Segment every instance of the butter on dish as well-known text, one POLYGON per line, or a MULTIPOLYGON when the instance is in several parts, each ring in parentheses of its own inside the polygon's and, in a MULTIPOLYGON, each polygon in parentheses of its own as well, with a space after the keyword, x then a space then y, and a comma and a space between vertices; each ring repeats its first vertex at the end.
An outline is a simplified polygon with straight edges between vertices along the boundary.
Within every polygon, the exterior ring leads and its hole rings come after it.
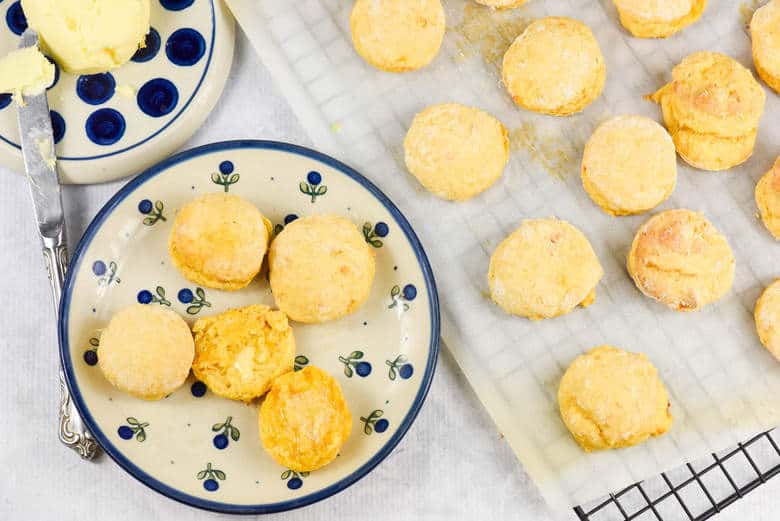
POLYGON ((35 46, 21 49, 15 50, 0 59, 0 93, 11 93, 17 103, 22 104, 22 96, 32 96, 42 93, 53 81, 55 73, 54 65, 47 60, 35 46))
POLYGON ((92 0, 22 0, 22 4, 29 26, 38 32, 43 47, 65 71, 77 74, 94 74, 117 68, 128 62, 139 48, 144 46, 145 38, 150 26, 150 0, 114 0, 107 2, 92 0))

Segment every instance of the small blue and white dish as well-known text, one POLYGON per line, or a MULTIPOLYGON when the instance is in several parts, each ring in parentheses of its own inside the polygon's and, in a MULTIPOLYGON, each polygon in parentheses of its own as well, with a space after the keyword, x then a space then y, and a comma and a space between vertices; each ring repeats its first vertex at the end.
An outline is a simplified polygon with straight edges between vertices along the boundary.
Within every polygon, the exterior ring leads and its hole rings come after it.
MULTIPOLYGON (((95 183, 121 178, 146 168, 159 161, 184 144, 201 125, 217 102, 227 79, 232 62, 235 35, 234 22, 221 0, 151 0, 151 30, 146 39, 146 47, 139 50, 129 63, 109 73, 79 76, 61 72, 57 66, 55 80, 48 90, 60 179, 67 183, 95 183)), ((23 171, 16 114, 10 95, 0 93, 0 165, 19 172, 23 171)), ((0 0, 0 55, 4 55, 17 47, 20 35, 28 26, 19 0, 0 0)))
POLYGON ((439 345, 439 307, 433 274, 421 245, 407 220, 379 189, 351 168, 325 155, 298 146, 266 141, 235 141, 204 146, 174 156, 133 179, 110 200, 90 224, 73 257, 60 308, 59 336, 62 364, 76 406, 100 445, 120 466, 143 483, 176 501, 218 512, 254 514, 282 511, 314 503, 347 487, 371 471, 393 450, 414 420, 426 396, 434 374, 439 345), (274 304, 267 281, 261 275, 243 291, 227 292, 198 287, 182 277, 168 258, 167 241, 177 210, 196 196, 211 192, 230 192, 255 204, 273 223, 275 233, 300 216, 318 213, 336 213, 352 219, 376 253, 376 276, 369 299, 355 314, 334 322, 315 325, 293 324, 297 347, 296 370, 312 363, 338 378, 353 415, 352 434, 333 464, 305 475, 279 466, 265 453, 259 441, 256 407, 218 397, 191 376, 185 386, 160 401, 149 402, 133 398, 112 388, 99 371, 100 335, 113 313, 136 302, 173 309, 188 320, 253 303, 274 304))

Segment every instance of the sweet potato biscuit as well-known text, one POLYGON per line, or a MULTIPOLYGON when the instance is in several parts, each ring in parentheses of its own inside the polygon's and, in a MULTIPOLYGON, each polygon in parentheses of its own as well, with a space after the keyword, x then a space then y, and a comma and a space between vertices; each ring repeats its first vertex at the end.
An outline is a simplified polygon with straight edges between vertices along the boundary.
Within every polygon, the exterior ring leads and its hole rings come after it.
POLYGON ((584 188, 594 202, 610 215, 624 215, 641 213, 654 208, 670 196, 676 184, 677 168, 674 142, 664 128, 651 119, 639 116, 620 116, 609 120, 599 126, 586 144, 582 160, 581 175, 584 188))
POLYGON ((780 279, 777 279, 765 289, 756 304, 754 315, 757 331, 761 342, 774 357, 780 360, 780 279))
POLYGON ((621 23, 634 36, 645 38, 663 38, 671 35, 696 22, 701 16, 706 6, 706 0, 613 0, 618 11, 621 23))
POLYGON ((218 315, 198 319, 192 329, 195 340, 195 356, 192 366, 194 375, 206 384, 211 391, 218 395, 235 400, 248 401, 267 393, 273 379, 293 370, 295 351, 295 342, 292 330, 284 313, 263 305, 252 305, 227 311, 218 315))
POLYGON ((508 9, 518 7, 522 5, 529 0, 474 0, 479 4, 498 9, 508 9))
POLYGON ((356 0, 352 10, 350 21, 352 38, 355 49, 362 58, 376 68, 390 72, 404 72, 418 69, 430 63, 438 54, 445 31, 445 15, 441 0, 356 0))
POLYGON ((346 218, 330 215, 316 215, 300 218, 287 225, 271 244, 269 255, 270 285, 278 307, 293 320, 306 323, 318 323, 336 319, 352 313, 362 305, 368 297, 375 274, 375 264, 374 253, 354 224, 346 218))
POLYGON ((587 353, 576 358, 566 371, 560 383, 558 394, 560 414, 566 426, 579 445, 587 452, 598 450, 627 447, 641 443, 650 437, 662 435, 671 427, 672 419, 667 391, 654 366, 644 354, 627 352, 611 346, 604 345, 592 349, 587 353))
POLYGON ((107 380, 115 387, 122 391, 142 399, 157 400, 173 392, 185 382, 191 368, 194 352, 193 339, 187 324, 178 314, 161 306, 136 304, 115 314, 101 335, 98 364, 107 380))
POLYGON ((225 290, 237 290, 247 286, 259 272, 268 246, 269 236, 268 222, 256 207, 237 196, 225 193, 212 193, 198 197, 181 208, 176 216, 169 239, 169 253, 174 264, 184 277, 195 283, 206 287, 225 290))
POLYGON ((524 220, 519 228, 501 243, 491 257, 488 277, 492 299, 503 309, 509 313, 529 318, 533 320, 555 317, 569 312, 578 305, 585 307, 595 300, 595 288, 603 274, 603 270, 587 238, 576 228, 567 222, 556 219, 524 220))
POLYGON ((627 262, 628 272, 641 292, 677 311, 695 311, 707 304, 717 301, 730 290, 734 278, 735 262, 732 250, 723 235, 700 213, 684 209, 663 211, 649 219, 638 231, 633 241, 627 262))
POLYGON ((429 192, 449 200, 463 201, 475 196, 490 187, 502 174, 509 157, 509 147, 506 129, 496 118, 478 109, 453 103, 430 106, 416 115, 404 140, 405 160, 408 169, 429 192))
POLYGON ((259 429, 262 445, 275 461, 285 467, 298 472, 313 471, 326 465, 335 459, 339 451, 350 435, 352 427, 352 417, 338 382, 323 370, 313 366, 308 366, 300 371, 285 374, 275 380, 259 410, 259 429))
POLYGON ((768 3, 756 10, 751 20, 750 29, 752 40, 752 52, 757 74, 775 91, 780 94, 780 0, 770 0, 768 3))
POLYGON ((509 93, 518 105, 528 110, 551 115, 563 116, 581 111, 602 93, 606 77, 606 65, 598 43, 588 26, 576 20, 563 17, 547 17, 533 22, 518 36, 504 55, 502 71, 503 81, 509 93))
POLYGON ((764 224, 774 238, 780 240, 780 157, 778 157, 773 166, 758 182, 755 191, 755 199, 760 212, 761 218, 764 224))
POLYGON ((690 54, 672 70, 672 80, 649 98, 661 105, 665 122, 680 156, 694 167, 712 171, 728 169, 745 161, 752 153, 758 126, 765 104, 765 93, 748 69, 726 55, 705 51, 690 54))

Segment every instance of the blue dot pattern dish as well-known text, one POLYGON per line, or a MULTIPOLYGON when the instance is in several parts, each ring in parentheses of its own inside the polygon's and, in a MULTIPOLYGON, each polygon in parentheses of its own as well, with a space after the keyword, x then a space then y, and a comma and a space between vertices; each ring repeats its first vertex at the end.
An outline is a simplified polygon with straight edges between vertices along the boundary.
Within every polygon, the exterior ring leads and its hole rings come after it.
MULTIPOLYGON (((57 76, 47 92, 55 126, 55 139, 61 177, 64 181, 80 183, 105 181, 134 173, 160 160, 187 140, 206 117, 221 93, 232 61, 234 30, 230 17, 225 15, 222 3, 217 0, 152 0, 151 29, 145 44, 128 64, 104 74, 74 75, 57 70, 57 76)), ((22 169, 15 109, 8 94, 0 94, 0 164, 15 170, 22 169)), ((19 0, 0 0, 0 55, 17 47, 19 36, 28 26, 19 0)))
POLYGON ((200 508, 233 513, 264 513, 290 509, 312 503, 342 490, 372 470, 403 437, 422 404, 434 374, 439 335, 439 310, 434 280, 425 255, 410 225, 386 196, 354 170, 326 156, 304 148, 275 142, 239 141, 206 146, 175 156, 134 179, 107 203, 89 227, 74 254, 61 305, 59 330, 62 362, 74 400, 91 431, 108 454, 137 479, 169 497, 200 508), (272 223, 274 235, 299 218, 316 213, 336 213, 353 220, 376 256, 376 275, 368 301, 354 314, 334 322, 314 325, 292 324, 296 342, 295 371, 314 364, 332 374, 341 385, 353 416, 352 434, 333 464, 308 474, 279 466, 264 451, 258 439, 257 403, 250 406, 215 396, 204 383, 190 376, 185 385, 160 401, 137 400, 112 388, 99 371, 100 333, 115 312, 134 303, 171 309, 191 323, 199 317, 250 304, 275 305, 267 280, 261 275, 242 291, 226 292, 198 286, 183 278, 170 262, 166 243, 178 209, 202 193, 227 193, 239 195, 256 205, 272 223))

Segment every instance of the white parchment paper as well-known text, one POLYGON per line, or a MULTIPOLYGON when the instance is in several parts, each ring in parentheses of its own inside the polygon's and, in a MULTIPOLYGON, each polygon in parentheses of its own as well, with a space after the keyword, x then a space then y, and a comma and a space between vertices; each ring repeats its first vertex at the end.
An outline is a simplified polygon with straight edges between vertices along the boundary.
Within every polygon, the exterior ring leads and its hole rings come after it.
POLYGON ((780 423, 780 365, 761 347, 754 330, 751 310, 763 287, 780 275, 780 248, 759 222, 753 196, 754 184, 780 153, 780 97, 769 91, 754 157, 742 166, 721 174, 696 171, 681 163, 675 194, 656 211, 680 207, 702 211, 727 237, 738 261, 734 289, 724 300, 696 314, 677 314, 639 294, 625 271, 625 257, 633 235, 648 216, 615 218, 605 215, 587 197, 578 178, 583 145, 599 122, 618 114, 641 114, 661 120, 659 108, 641 98, 669 81, 671 68, 687 55, 698 50, 721 51, 752 67, 747 21, 758 3, 729 0, 711 0, 701 21, 666 41, 634 39, 621 29, 611 0, 530 0, 523 8, 498 13, 464 0, 444 0, 449 28, 440 55, 427 69, 407 74, 380 73, 364 63, 352 49, 349 31, 350 0, 231 0, 227 1, 317 147, 358 168, 396 202, 415 227, 432 261, 441 297, 445 341, 524 466, 554 509, 568 508, 724 447, 780 423), (675 425, 667 435, 630 449, 586 455, 578 448, 559 419, 555 397, 561 374, 575 356, 602 342, 646 353, 662 373, 671 395, 675 425), (605 270, 594 305, 555 319, 535 323, 505 314, 489 301, 486 275, 491 251, 525 218, 556 216, 574 223, 589 237, 605 270), (603 95, 581 114, 563 119, 537 115, 516 108, 501 85, 498 64, 505 48, 530 20, 549 15, 573 16, 591 26, 607 61, 608 80, 603 95), (466 203, 443 202, 425 192, 403 167, 402 139, 414 114, 430 104, 451 101, 477 106, 498 116, 510 131, 514 151, 503 178, 484 194, 466 203))

